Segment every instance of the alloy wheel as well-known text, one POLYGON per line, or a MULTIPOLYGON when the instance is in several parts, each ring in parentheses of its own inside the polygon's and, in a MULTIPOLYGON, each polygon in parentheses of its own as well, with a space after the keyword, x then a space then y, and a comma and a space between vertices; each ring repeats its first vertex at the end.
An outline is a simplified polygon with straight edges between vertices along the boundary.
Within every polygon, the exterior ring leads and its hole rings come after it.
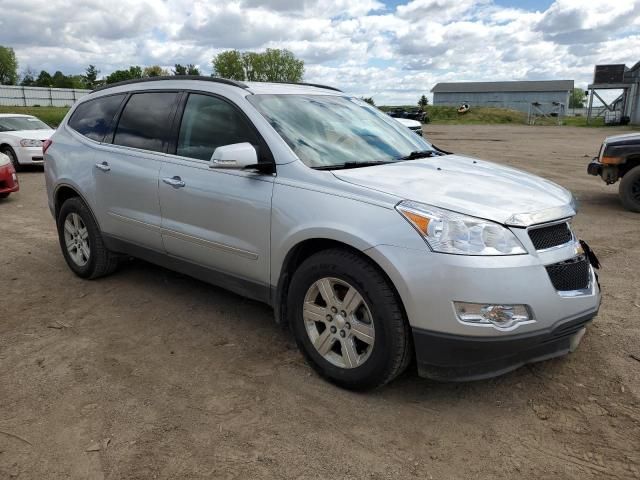
POLYGON ((348 369, 359 367, 367 361, 373 351, 375 338, 375 330, 372 316, 370 310, 362 296, 355 287, 343 280, 326 276, 314 282, 308 290, 305 296, 303 310, 303 317, 306 331, 310 341, 316 350, 325 360, 338 367, 348 369))
POLYGON ((64 233, 65 245, 70 256, 74 263, 81 267, 88 263, 90 256, 90 247, 88 239, 88 230, 81 217, 76 213, 70 213, 66 218, 64 224, 64 233))

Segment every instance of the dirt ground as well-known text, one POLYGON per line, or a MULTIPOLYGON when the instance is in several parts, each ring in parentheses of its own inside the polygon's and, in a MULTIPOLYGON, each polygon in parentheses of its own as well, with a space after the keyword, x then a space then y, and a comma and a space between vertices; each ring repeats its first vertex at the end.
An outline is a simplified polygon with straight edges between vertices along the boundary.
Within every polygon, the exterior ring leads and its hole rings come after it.
POLYGON ((77 279, 64 263, 47 205, 42 171, 21 172, 21 192, 0 203, 0 478, 30 479, 330 478, 383 479, 640 478, 640 216, 621 209, 616 189, 586 174, 586 164, 610 129, 509 126, 425 126, 429 138, 439 147, 505 163, 545 176, 573 190, 582 206, 574 224, 577 232, 593 246, 602 262, 603 305, 576 354, 528 367, 496 379, 464 384, 441 384, 418 379, 414 368, 384 389, 362 395, 343 391, 319 379, 306 365, 286 333, 273 324, 270 308, 143 262, 132 262, 111 277, 90 282, 77 279))

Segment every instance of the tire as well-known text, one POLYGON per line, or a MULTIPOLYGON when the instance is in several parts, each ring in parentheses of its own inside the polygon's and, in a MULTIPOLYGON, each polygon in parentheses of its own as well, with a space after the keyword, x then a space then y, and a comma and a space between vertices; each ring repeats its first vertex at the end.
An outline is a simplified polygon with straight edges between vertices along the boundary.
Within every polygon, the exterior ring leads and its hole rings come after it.
POLYGON ((65 259, 71 270, 81 278, 94 279, 110 274, 117 269, 119 257, 107 249, 104 244, 101 233, 89 209, 79 197, 72 197, 64 202, 60 210, 57 220, 57 225, 60 245, 65 259), (72 232, 76 232, 76 236, 72 236, 72 232))
POLYGON ((7 146, 6 146, 2 148, 1 147, 0 152, 3 153, 9 157, 11 162, 12 162, 13 166, 16 171, 19 171, 21 165, 20 164, 17 158, 17 156, 11 147, 7 146))
POLYGON ((344 249, 332 249, 316 253, 302 263, 292 277, 288 295, 289 323, 299 347, 308 362, 321 376, 342 387, 353 390, 366 390, 382 386, 395 378, 405 370, 411 359, 410 333, 401 305, 393 288, 378 268, 365 258, 344 249), (325 302, 326 297, 334 295, 334 302, 325 302))
POLYGON ((1 193, 0 195, 0 199, 4 199, 8 197, 10 193, 1 193))
POLYGON ((624 207, 628 210, 635 212, 640 212, 640 166, 637 166, 626 172, 621 181, 619 188, 619 196, 624 207))

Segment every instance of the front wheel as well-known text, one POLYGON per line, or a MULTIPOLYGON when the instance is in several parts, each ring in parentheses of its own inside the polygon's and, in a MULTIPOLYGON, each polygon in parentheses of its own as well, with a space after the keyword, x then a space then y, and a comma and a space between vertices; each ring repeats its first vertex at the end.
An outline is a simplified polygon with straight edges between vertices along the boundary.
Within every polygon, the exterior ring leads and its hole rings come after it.
POLYGON ((640 166, 636 166, 627 172, 622 179, 619 188, 619 196, 624 207, 628 210, 635 212, 640 212, 640 166))
POLYGON ((397 295, 383 274, 368 260, 347 250, 333 249, 314 254, 302 263, 292 278, 288 298, 289 320, 298 345, 312 367, 322 376, 343 387, 356 390, 364 390, 381 386, 397 377, 407 366, 411 357, 410 334, 397 295))

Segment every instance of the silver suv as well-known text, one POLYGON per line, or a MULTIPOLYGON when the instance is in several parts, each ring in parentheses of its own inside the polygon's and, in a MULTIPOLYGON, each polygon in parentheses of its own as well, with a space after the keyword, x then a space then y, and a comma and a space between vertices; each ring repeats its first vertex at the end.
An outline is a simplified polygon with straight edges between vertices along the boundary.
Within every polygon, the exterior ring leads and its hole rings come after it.
POLYGON ((123 256, 136 256, 272 305, 277 322, 289 326, 302 352, 317 372, 344 388, 365 389, 380 386, 398 376, 415 357, 420 375, 438 379, 478 379, 500 374, 525 364, 572 352, 600 305, 600 293, 594 268, 595 258, 575 237, 569 222, 576 212, 571 192, 546 180, 508 167, 441 151, 372 106, 332 88, 317 85, 249 83, 202 77, 173 77, 121 83, 97 90, 76 104, 44 147, 49 207, 56 220, 62 252, 70 268, 80 277, 94 279, 113 272, 123 256))

